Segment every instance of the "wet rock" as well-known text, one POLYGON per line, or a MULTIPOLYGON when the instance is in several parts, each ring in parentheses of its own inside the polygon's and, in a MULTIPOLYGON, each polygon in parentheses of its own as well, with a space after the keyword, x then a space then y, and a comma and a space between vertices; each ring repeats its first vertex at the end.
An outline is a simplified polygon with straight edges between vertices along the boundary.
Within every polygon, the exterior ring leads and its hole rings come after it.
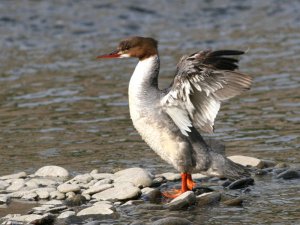
POLYGON ((198 196, 205 193, 209 193, 215 191, 209 187, 205 187, 201 186, 203 187, 196 187, 194 190, 195 195, 198 196))
POLYGON ((225 187, 229 186, 232 182, 233 181, 227 180, 226 180, 222 183, 220 184, 224 187, 225 187))
POLYGON ((28 177, 27 176, 26 172, 18 172, 20 173, 13 174, 2 176, 1 175, 0 180, 16 179, 24 178, 28 177))
POLYGON ((199 206, 204 206, 213 205, 219 203, 221 198, 221 194, 218 192, 212 192, 210 193, 205 193, 196 197, 196 201, 197 201, 196 205, 199 206))
POLYGON ((141 168, 131 168, 116 172, 114 175, 115 176, 114 181, 116 183, 130 182, 134 184, 135 186, 140 187, 146 187, 151 186, 152 182, 152 178, 148 172, 148 171, 145 170, 141 168))
POLYGON ((0 204, 8 204, 10 202, 10 198, 9 195, 0 195, 0 204))
POLYGON ((20 190, 21 189, 25 186, 25 182, 24 179, 15 179, 12 183, 6 190, 11 192, 20 190))
POLYGON ((92 221, 90 222, 83 224, 85 225, 101 225, 101 221, 92 221))
POLYGON ((260 176, 262 176, 268 174, 268 171, 261 169, 259 169, 255 171, 255 175, 260 176))
POLYGON ((228 157, 228 158, 234 162, 242 165, 245 166, 257 167, 261 168, 261 167, 263 164, 262 160, 252 157, 247 156, 236 155, 228 157))
POLYGON ((53 187, 57 185, 58 183, 59 182, 50 179, 42 178, 34 178, 27 181, 25 182, 26 186, 39 187, 53 187))
POLYGON ((119 200, 134 199, 139 196, 141 192, 139 188, 135 187, 132 183, 119 183, 118 185, 114 187, 103 191, 99 193, 94 194, 92 197, 98 200, 114 200, 112 201, 119 200))
POLYGON ((58 191, 52 191, 54 192, 50 192, 50 198, 53 199, 61 200, 65 199, 65 194, 58 191))
POLYGON ((56 214, 66 209, 67 209, 67 207, 63 205, 64 206, 59 206, 52 208, 51 208, 45 211, 48 213, 52 213, 56 214))
POLYGON ((83 194, 87 194, 91 195, 97 193, 98 193, 105 190, 113 187, 113 185, 111 184, 103 184, 98 186, 96 185, 95 185, 84 191, 83 190, 83 194))
POLYGON ((168 173, 165 173, 157 175, 157 176, 161 176, 165 177, 168 181, 176 181, 181 179, 181 178, 180 174, 176 173, 166 172, 168 173))
POLYGON ((192 222, 186 219, 178 217, 168 217, 161 219, 157 220, 150 224, 155 225, 192 225, 192 222))
POLYGON ((152 180, 152 184, 151 187, 159 187, 161 184, 166 182, 168 180, 164 179, 166 178, 162 176, 160 177, 156 177, 152 180))
POLYGON ((273 171, 273 173, 279 175, 277 174, 283 173, 283 172, 288 170, 288 168, 275 168, 273 171))
POLYGON ((57 218, 59 219, 63 219, 67 218, 71 216, 74 216, 75 214, 75 212, 73 211, 64 211, 66 212, 62 212, 57 218))
POLYGON ((37 219, 31 222, 31 224, 38 225, 53 225, 55 221, 55 216, 51 214, 45 214, 47 215, 43 215, 43 217, 39 219, 37 219))
POLYGON ((86 199, 83 195, 78 194, 66 200, 65 202, 67 206, 79 206, 86 203, 87 200, 86 199))
POLYGON ((82 210, 77 213, 77 216, 96 215, 110 215, 114 214, 113 206, 109 204, 106 204, 102 203, 104 204, 99 204, 86 208, 82 210))
POLYGON ((287 164, 282 162, 280 164, 279 162, 276 166, 275 164, 275 168, 287 168, 290 166, 287 164))
POLYGON ((109 173, 92 173, 90 174, 94 179, 98 180, 107 179, 113 179, 114 177, 114 175, 109 173))
POLYGON ((62 193, 72 192, 76 192, 80 191, 80 187, 78 185, 72 184, 64 183, 60 185, 57 188, 58 191, 62 193))
POLYGON ((69 172, 65 169, 61 167, 57 166, 44 166, 35 172, 36 177, 37 176, 44 177, 67 177, 69 176, 69 172))
POLYGON ((281 179, 279 178, 288 179, 295 179, 300 178, 300 173, 297 171, 293 169, 289 169, 285 171, 279 174, 278 174, 276 178, 281 179))
POLYGON ((243 200, 244 199, 238 198, 233 198, 235 199, 230 199, 223 202, 224 205, 231 206, 242 206, 243 200))
POLYGON ((33 214, 28 214, 30 215, 24 215, 16 216, 10 219, 13 221, 16 222, 30 223, 36 220, 41 219, 45 216, 33 214))
POLYGON ((142 204, 137 206, 137 209, 148 210, 161 210, 165 209, 163 205, 154 204, 150 203, 145 203, 147 204, 142 204))
POLYGON ((262 163, 260 169, 274 167, 276 164, 274 161, 270 160, 262 160, 262 163))
POLYGON ((51 201, 44 202, 43 205, 51 205, 52 206, 63 205, 63 201, 59 200, 49 200, 51 201))
POLYGON ((121 206, 135 205, 139 205, 145 202, 142 200, 130 200, 128 201, 121 206))
POLYGON ((229 189, 238 189, 246 187, 250 185, 253 185, 254 183, 254 179, 249 177, 250 178, 242 178, 233 182, 229 185, 226 187, 229 189))
POLYGON ((170 203, 166 204, 166 207, 170 210, 178 210, 186 208, 192 205, 196 202, 196 198, 195 194, 191 191, 188 191, 184 193, 172 200, 170 203))
POLYGON ((151 203, 160 203, 161 201, 161 196, 162 196, 160 191, 159 189, 151 188, 147 187, 147 188, 142 189, 142 194, 141 198, 146 201, 149 201, 151 203))

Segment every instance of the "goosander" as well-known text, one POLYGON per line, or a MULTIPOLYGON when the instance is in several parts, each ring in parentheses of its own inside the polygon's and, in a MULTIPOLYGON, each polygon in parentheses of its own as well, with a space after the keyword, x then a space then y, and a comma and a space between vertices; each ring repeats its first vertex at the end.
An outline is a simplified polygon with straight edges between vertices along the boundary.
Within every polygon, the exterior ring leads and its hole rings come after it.
POLYGON ((134 36, 121 41, 116 50, 109 54, 101 55, 96 58, 121 58, 134 57, 140 59, 131 77, 128 90, 130 115, 134 126, 143 139, 158 155, 181 173, 181 189, 163 193, 165 197, 174 198, 195 187, 195 183, 192 179, 191 173, 200 173, 208 175, 228 178, 233 180, 250 175, 246 168, 233 162, 210 147, 201 136, 200 131, 212 133, 214 128, 214 121, 219 110, 222 102, 242 93, 250 88, 252 80, 250 76, 237 71, 239 61, 235 56, 244 54, 244 52, 235 50, 199 51, 187 56, 183 56, 178 63, 173 82, 168 88, 162 90, 158 89, 158 79, 160 64, 158 49, 158 43, 154 38, 134 36))

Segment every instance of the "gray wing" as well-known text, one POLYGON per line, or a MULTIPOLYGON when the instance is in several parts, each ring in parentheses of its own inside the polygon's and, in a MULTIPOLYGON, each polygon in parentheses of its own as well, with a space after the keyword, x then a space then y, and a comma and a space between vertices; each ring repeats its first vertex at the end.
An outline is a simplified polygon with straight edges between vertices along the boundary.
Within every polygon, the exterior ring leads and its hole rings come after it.
POLYGON ((215 118, 220 108, 221 102, 242 93, 244 91, 250 89, 252 78, 248 75, 235 71, 238 67, 238 59, 233 57, 245 53, 241 51, 229 50, 212 51, 208 50, 197 52, 191 55, 182 57, 177 66, 177 71, 172 85, 167 94, 161 99, 161 103, 166 113, 171 117, 174 122, 180 129, 183 134, 187 136, 190 131, 190 127, 194 126, 199 128, 205 132, 212 133, 215 118))

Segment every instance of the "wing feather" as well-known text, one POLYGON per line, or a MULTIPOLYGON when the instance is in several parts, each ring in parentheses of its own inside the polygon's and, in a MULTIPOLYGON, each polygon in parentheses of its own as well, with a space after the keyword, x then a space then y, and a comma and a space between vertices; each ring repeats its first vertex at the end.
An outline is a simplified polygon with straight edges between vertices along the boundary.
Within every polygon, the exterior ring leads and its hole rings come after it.
POLYGON ((205 132, 212 133, 215 119, 220 108, 222 101, 229 99, 249 89, 251 85, 252 78, 248 75, 235 71, 238 67, 238 59, 231 57, 242 54, 245 52, 233 50, 226 50, 212 51, 209 50, 197 52, 189 56, 183 56, 177 66, 177 71, 172 85, 168 93, 161 99, 161 103, 166 112, 180 129, 183 134, 187 136, 190 131, 190 127, 194 126, 199 128, 205 132))

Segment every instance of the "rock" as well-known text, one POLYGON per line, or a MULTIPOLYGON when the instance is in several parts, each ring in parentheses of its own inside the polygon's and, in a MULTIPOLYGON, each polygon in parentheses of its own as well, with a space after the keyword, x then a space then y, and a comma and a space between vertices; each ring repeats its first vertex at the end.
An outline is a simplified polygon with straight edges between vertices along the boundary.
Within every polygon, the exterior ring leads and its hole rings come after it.
POLYGON ((8 182, 0 180, 0 190, 5 190, 10 184, 8 182))
POLYGON ((145 204, 138 205, 136 208, 138 209, 147 210, 147 211, 150 210, 161 210, 165 209, 163 205, 149 203, 145 203, 145 204))
POLYGON ((79 206, 86 203, 87 199, 82 195, 80 194, 78 194, 66 200, 65 202, 67 206, 79 206))
POLYGON ((35 189, 36 195, 37 193, 39 199, 48 199, 50 196, 50 192, 52 192, 56 190, 53 188, 41 188, 36 190, 35 189))
POLYGON ((78 185, 72 184, 64 183, 60 185, 57 188, 58 191, 62 193, 72 192, 76 192, 80 191, 80 187, 78 185))
POLYGON ((290 166, 287 164, 282 162, 277 164, 273 167, 278 168, 287 168, 290 166))
POLYGON ((63 219, 67 218, 71 216, 74 216, 75 214, 75 212, 73 211, 64 211, 66 212, 62 212, 57 218, 59 219, 63 219))
POLYGON ((36 220, 41 219, 45 216, 43 215, 44 216, 40 215, 32 214, 27 214, 29 215, 25 215, 14 217, 11 219, 14 221, 26 223, 30 223, 36 220))
POLYGON ((21 198, 25 195, 29 194, 33 191, 15 191, 17 192, 13 192, 8 195, 12 198, 21 198))
POLYGON ((86 183, 90 182, 93 178, 90 174, 83 174, 75 176, 72 180, 75 180, 81 183, 86 183))
POLYGON ((262 176, 268 174, 268 172, 267 171, 262 169, 259 169, 255 171, 255 175, 260 176, 262 176))
POLYGON ((247 178, 242 178, 233 182, 229 185, 226 187, 229 189, 238 189, 246 187, 250 185, 253 185, 254 183, 254 179, 249 177, 247 178))
POLYGON ((209 193, 205 193, 196 197, 197 201, 197 206, 202 206, 213 205, 219 203, 219 202, 221 198, 221 194, 218 192, 213 192, 209 193))
POLYGON ((65 169, 61 167, 57 166, 44 166, 35 172, 36 177, 37 176, 44 177, 67 177, 69 176, 69 172, 65 169))
POLYGON ((52 213, 56 214, 59 213, 59 212, 64 210, 67 209, 67 206, 62 205, 64 206, 59 206, 52 208, 51 208, 47 210, 46 209, 46 213, 52 213))
POLYGON ((65 199, 65 194, 58 191, 52 191, 54 192, 50 192, 50 198, 53 199, 61 200, 65 199))
POLYGON ((59 182, 50 179, 42 178, 34 178, 27 181, 25 182, 26 186, 30 186, 38 188, 39 187, 53 187, 57 185, 58 183, 59 182))
POLYGON ((263 164, 263 162, 259 159, 253 157, 237 155, 232 156, 228 157, 229 159, 238 164, 240 164, 244 166, 259 167, 260 169, 263 164))
POLYGON ((200 173, 195 173, 197 174, 192 174, 192 178, 195 179, 201 179, 208 178, 208 176, 206 175, 204 175, 200 173))
POLYGON ((18 173, 9 175, 1 176, 0 179, 1 180, 15 179, 26 178, 27 176, 26 172, 20 172, 18 173))
POLYGON ((181 178, 180 174, 176 173, 166 172, 168 173, 165 173, 157 175, 157 176, 161 176, 165 177, 168 181, 176 181, 181 179, 181 178))
POLYGON ((291 169, 289 169, 285 171, 279 174, 278 174, 276 178, 281 179, 279 178, 288 179, 295 179, 300 178, 300 173, 298 171, 291 169))
POLYGON ((113 175, 115 176, 114 181, 116 183, 130 182, 134 184, 135 186, 140 187, 140 186, 145 187, 151 186, 152 182, 152 178, 148 172, 148 171, 145 170, 141 168, 130 168, 120 171, 117 172, 113 175))
POLYGON ((114 177, 114 175, 109 173, 92 173, 90 174, 94 179, 98 180, 107 179, 113 179, 114 177))
POLYGON ((17 191, 21 189, 25 186, 25 182, 24 179, 15 179, 12 183, 6 190, 10 192, 17 191))
POLYGON ((63 201, 59 200, 49 200, 51 201, 44 202, 43 205, 50 205, 54 206, 63 205, 63 201))
POLYGON ((152 180, 152 184, 151 187, 159 187, 161 184, 166 182, 168 180, 164 179, 166 178, 162 176, 160 177, 156 177, 152 180))
POLYGON ((53 225, 55 221, 55 216, 51 214, 45 214, 41 217, 43 218, 37 219, 31 222, 31 224, 38 225, 53 225))
POLYGON ((195 194, 191 191, 188 191, 180 195, 171 201, 170 203, 166 204, 166 207, 170 210, 178 210, 186 208, 192 205, 196 202, 196 198, 195 194))
POLYGON ((141 198, 146 201, 149 201, 151 203, 160 203, 161 201, 161 197, 162 197, 161 193, 159 189, 146 187, 141 190, 142 192, 142 196, 141 198))
POLYGON ((235 199, 230 199, 223 202, 224 205, 231 206, 242 206, 243 200, 244 199, 238 198, 233 198, 235 199))
POLYGON ((92 221, 90 222, 83 224, 85 225, 101 225, 101 221, 92 221))
POLYGON ((33 201, 37 200, 38 196, 37 193, 33 192, 31 193, 29 193, 22 196, 22 199, 28 200, 29 201, 33 201))
POLYGON ((186 219, 178 217, 165 217, 167 218, 160 219, 155 221, 150 224, 154 225, 192 225, 192 222, 186 219))
POLYGON ((89 201, 91 200, 91 196, 88 194, 82 194, 83 198, 84 196, 86 200, 89 201))
POLYGON ((76 192, 68 192, 65 194, 67 199, 73 198, 76 194, 74 193, 76 192))
POLYGON ((118 185, 114 187, 103 191, 99 193, 94 194, 92 197, 98 200, 114 200, 112 201, 119 200, 134 199, 139 196, 141 192, 139 188, 135 187, 132 183, 119 183, 118 185))
POLYGON ((109 215, 114 214, 113 206, 112 205, 103 203, 104 204, 99 204, 86 208, 82 210, 77 213, 77 216, 96 215, 109 215))
POLYGON ((95 186, 99 186, 105 184, 109 184, 113 183, 113 180, 108 178, 106 178, 98 181, 94 184, 92 185, 95 186))
POLYGON ((96 185, 91 187, 88 189, 84 191, 83 190, 83 194, 94 194, 105 190, 113 187, 113 185, 111 184, 104 184, 102 185, 96 186, 96 185))
POLYGON ((0 204, 8 204, 10 201, 10 196, 8 195, 0 195, 0 204))
POLYGON ((271 160, 264 160, 266 159, 262 160, 262 164, 260 168, 260 169, 273 167, 277 164, 273 161, 271 160))

